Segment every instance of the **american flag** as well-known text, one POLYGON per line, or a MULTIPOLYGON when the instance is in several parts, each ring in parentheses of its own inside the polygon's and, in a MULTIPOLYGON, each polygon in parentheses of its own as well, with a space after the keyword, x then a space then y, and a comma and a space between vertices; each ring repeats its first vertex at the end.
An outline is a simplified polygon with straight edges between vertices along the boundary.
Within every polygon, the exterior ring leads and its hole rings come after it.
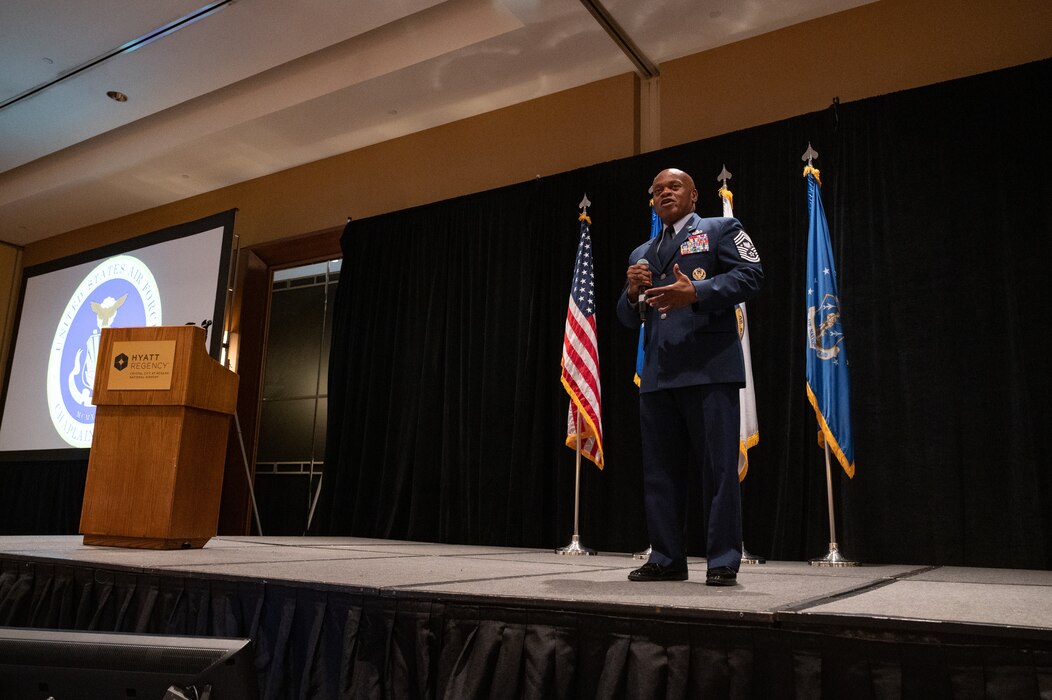
POLYGON ((578 441, 578 415, 580 418, 580 452, 601 469, 603 465, 600 380, 595 317, 595 278, 591 252, 590 219, 582 213, 579 244, 569 300, 563 345, 561 381, 570 397, 566 445, 576 450, 578 441))

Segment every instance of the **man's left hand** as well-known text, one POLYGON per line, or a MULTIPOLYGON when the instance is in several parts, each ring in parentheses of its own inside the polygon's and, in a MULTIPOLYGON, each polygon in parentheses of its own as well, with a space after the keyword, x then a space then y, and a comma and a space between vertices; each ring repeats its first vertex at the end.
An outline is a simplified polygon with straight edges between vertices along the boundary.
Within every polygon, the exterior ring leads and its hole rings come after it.
POLYGON ((673 270, 676 280, 670 285, 652 288, 647 291, 647 304, 663 313, 671 309, 689 306, 697 301, 696 291, 690 279, 680 271, 678 264, 675 264, 673 270))

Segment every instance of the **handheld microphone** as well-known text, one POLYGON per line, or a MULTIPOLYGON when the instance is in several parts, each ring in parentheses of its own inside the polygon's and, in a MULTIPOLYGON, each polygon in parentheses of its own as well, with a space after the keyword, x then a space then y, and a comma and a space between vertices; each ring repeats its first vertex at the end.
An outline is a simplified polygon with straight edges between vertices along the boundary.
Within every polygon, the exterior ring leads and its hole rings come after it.
MULTIPOLYGON (((647 307, 646 302, 646 287, 640 286, 638 296, 637 305, 641 321, 645 321, 645 316, 647 307)), ((637 261, 636 265, 643 265, 649 268, 649 262, 644 258, 642 258, 637 261)))

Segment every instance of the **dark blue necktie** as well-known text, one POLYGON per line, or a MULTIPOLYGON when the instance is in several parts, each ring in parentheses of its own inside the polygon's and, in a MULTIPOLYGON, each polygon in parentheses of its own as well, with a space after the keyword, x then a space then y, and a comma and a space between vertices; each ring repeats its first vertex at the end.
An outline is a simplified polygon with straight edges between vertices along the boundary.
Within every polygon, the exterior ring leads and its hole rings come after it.
POLYGON ((675 233, 674 227, 669 224, 664 231, 658 249, 658 257, 661 265, 664 266, 671 256, 673 248, 673 240, 675 233))

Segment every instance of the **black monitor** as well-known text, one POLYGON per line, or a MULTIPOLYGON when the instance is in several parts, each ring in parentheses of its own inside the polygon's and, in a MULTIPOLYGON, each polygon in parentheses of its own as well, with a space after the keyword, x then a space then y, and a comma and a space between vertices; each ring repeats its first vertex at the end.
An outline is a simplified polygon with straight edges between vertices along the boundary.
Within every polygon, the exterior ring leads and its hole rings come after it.
POLYGON ((251 641, 247 639, 91 632, 0 627, 0 698, 16 698, 20 700, 125 700, 176 700, 258 700, 259 694, 251 641))

